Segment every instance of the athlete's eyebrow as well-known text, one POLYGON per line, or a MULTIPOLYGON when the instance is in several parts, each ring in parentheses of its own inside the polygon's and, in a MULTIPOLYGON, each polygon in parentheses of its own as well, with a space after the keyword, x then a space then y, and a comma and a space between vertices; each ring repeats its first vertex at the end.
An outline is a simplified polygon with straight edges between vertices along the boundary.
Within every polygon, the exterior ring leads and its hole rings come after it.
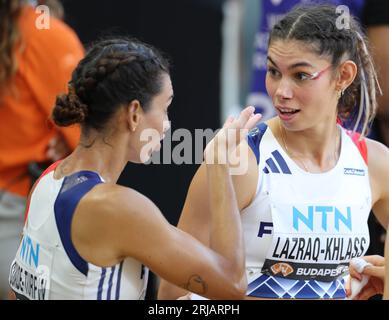
MULTIPOLYGON (((313 68, 313 66, 309 63, 305 61, 301 61, 293 64, 288 67, 288 71, 289 70, 299 67, 308 67, 313 68)), ((275 67, 280 68, 277 65, 269 55, 267 58, 267 60, 269 60, 275 67)))

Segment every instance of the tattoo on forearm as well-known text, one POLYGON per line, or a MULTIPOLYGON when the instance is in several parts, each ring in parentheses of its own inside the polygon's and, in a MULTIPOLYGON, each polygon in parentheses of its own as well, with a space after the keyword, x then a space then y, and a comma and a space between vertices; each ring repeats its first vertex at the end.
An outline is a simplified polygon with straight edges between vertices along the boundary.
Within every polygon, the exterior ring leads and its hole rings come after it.
POLYGON ((207 285, 205 281, 198 275, 192 275, 186 284, 184 284, 184 288, 194 293, 200 294, 205 294, 207 291, 207 285))

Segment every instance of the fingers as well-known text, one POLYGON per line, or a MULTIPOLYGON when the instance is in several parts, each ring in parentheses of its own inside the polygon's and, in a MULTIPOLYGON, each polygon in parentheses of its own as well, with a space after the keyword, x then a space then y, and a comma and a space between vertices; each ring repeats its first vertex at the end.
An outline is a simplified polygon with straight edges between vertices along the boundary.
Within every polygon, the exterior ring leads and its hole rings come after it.
POLYGON ((385 260, 382 256, 376 255, 370 255, 372 256, 367 256, 356 258, 362 262, 366 261, 366 262, 370 264, 364 264, 360 265, 359 261, 355 260, 356 259, 351 260, 349 268, 350 276, 351 276, 360 280, 362 275, 366 275, 375 277, 381 279, 383 282, 385 275, 385 271, 384 266, 385 260))
POLYGON ((245 129, 250 130, 255 127, 258 122, 262 117, 262 115, 260 114, 256 114, 252 116, 247 122, 244 128, 245 129))
POLYGON ((362 274, 371 276, 376 277, 384 281, 385 275, 385 270, 384 266, 373 266, 369 265, 365 267, 362 273, 362 274))
POLYGON ((236 119, 232 116, 229 116, 225 122, 223 126, 223 128, 226 128, 230 126, 235 120, 236 119))
POLYGON ((351 277, 349 276, 348 275, 345 283, 345 288, 347 298, 348 297, 350 296, 352 292, 351 291, 351 277))
POLYGON ((362 275, 356 271, 355 267, 350 262, 349 269, 349 273, 351 278, 354 278, 360 281, 362 280, 362 275))
POLYGON ((239 126, 236 128, 242 129, 240 128, 245 128, 245 127, 247 123, 250 119, 254 113, 255 109, 254 107, 250 106, 248 107, 247 107, 241 112, 237 121, 238 125, 239 126))
POLYGON ((255 108, 251 106, 249 107, 247 107, 241 111, 237 119, 234 119, 230 124, 226 126, 227 123, 231 117, 230 116, 228 120, 227 118, 225 125, 223 127, 223 128, 234 129, 243 129, 252 116, 255 110, 255 108))
POLYGON ((379 255, 371 255, 367 256, 361 257, 362 258, 368 262, 375 266, 383 266, 385 265, 385 261, 384 257, 383 257, 379 255))
POLYGON ((231 116, 227 118, 222 128, 212 141, 213 144, 209 144, 205 150, 205 154, 208 155, 209 151, 215 146, 217 147, 227 148, 229 153, 235 150, 240 143, 243 138, 247 136, 248 131, 254 127, 258 122, 262 116, 259 114, 254 115, 255 108, 251 106, 241 111, 240 116, 236 119, 231 116))
POLYGON ((245 129, 249 130, 253 128, 261 118, 263 116, 260 114, 254 114, 255 108, 251 106, 249 106, 242 110, 238 118, 236 119, 230 116, 226 121, 224 125, 223 124, 223 128, 234 129, 245 129))

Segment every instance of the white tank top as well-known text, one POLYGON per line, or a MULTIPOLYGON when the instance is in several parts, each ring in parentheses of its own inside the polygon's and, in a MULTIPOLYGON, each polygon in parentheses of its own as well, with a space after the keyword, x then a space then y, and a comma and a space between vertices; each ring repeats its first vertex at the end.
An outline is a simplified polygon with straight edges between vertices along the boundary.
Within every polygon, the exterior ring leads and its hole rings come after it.
POLYGON ((247 295, 265 298, 296 298, 300 299, 345 298, 344 278, 348 272, 348 264, 351 258, 364 255, 369 245, 368 217, 371 209, 371 192, 367 165, 360 151, 349 134, 341 126, 341 150, 338 162, 334 168, 327 172, 316 174, 305 172, 286 154, 266 124, 262 123, 249 134, 248 141, 257 158, 259 178, 256 194, 252 203, 242 211, 242 219, 246 249, 246 268, 249 283, 247 295))
POLYGON ((75 248, 70 237, 71 223, 75 209, 82 197, 96 185, 104 182, 97 173, 89 171, 82 171, 58 180, 53 177, 56 164, 48 169, 41 177, 31 195, 30 201, 27 207, 27 217, 22 240, 10 269, 9 282, 18 299, 45 300, 51 299, 104 300, 133 299, 144 299, 148 277, 148 269, 134 259, 128 258, 116 265, 109 267, 99 267, 84 260, 79 254, 75 248))

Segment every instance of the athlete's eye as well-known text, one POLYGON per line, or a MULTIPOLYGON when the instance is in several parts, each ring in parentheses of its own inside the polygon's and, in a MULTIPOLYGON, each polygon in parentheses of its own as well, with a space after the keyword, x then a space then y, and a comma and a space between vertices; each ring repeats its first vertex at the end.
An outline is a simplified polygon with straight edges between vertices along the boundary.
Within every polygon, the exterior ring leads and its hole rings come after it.
POLYGON ((299 72, 295 74, 295 78, 300 81, 310 80, 312 77, 312 75, 302 72, 299 72))
POLYGON ((281 76, 280 72, 274 68, 272 67, 268 67, 267 69, 267 73, 271 75, 270 76, 274 77, 278 77, 281 76))

